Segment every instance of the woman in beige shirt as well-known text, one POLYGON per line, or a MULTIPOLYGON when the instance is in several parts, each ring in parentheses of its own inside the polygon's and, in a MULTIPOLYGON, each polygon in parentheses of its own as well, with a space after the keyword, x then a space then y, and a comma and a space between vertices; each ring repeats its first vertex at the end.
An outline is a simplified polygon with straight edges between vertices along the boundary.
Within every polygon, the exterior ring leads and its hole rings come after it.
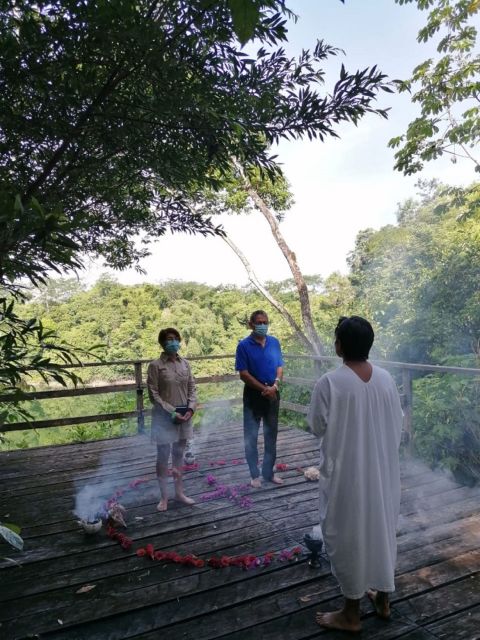
POLYGON ((197 400, 195 383, 188 361, 178 355, 181 339, 180 333, 173 327, 160 330, 158 341, 163 350, 159 358, 151 362, 148 367, 147 378, 148 393, 153 406, 151 435, 152 441, 157 447, 157 456, 156 471, 160 489, 160 500, 156 510, 166 511, 168 502, 168 460, 172 452, 172 473, 174 480, 176 500, 188 505, 194 504, 194 500, 184 494, 182 473, 181 469, 186 442, 193 437, 193 428, 191 419, 196 407, 197 400))

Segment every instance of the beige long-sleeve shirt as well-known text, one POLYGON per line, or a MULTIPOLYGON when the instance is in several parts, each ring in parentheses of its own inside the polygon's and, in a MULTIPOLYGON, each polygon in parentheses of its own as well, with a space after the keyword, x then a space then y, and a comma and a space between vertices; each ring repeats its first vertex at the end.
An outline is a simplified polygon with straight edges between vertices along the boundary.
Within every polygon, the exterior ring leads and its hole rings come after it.
POLYGON ((195 382, 188 361, 177 354, 175 360, 170 360, 166 353, 162 353, 160 357, 149 364, 147 372, 147 385, 149 397, 154 406, 159 406, 171 413, 179 406, 186 406, 195 411, 197 403, 197 396, 195 382))

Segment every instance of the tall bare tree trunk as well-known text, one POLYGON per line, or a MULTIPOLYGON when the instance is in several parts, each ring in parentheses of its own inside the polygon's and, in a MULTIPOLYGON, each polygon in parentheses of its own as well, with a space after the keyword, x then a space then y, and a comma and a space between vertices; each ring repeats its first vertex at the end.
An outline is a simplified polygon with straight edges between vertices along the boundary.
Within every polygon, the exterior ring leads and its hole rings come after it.
POLYGON ((313 323, 309 297, 308 289, 297 262, 295 254, 288 246, 281 232, 276 218, 262 198, 254 188, 246 176, 242 166, 236 161, 236 167, 240 174, 245 186, 245 189, 257 208, 267 220, 270 226, 274 238, 285 257, 291 270, 298 293, 301 311, 302 320, 306 335, 316 355, 322 355, 323 351, 322 343, 313 323))

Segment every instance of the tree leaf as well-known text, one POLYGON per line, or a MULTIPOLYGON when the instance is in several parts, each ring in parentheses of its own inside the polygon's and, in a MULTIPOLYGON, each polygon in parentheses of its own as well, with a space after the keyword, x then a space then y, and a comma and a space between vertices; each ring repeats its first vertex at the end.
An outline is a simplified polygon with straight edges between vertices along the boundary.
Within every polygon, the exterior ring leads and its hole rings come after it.
POLYGON ((87 593, 97 587, 95 586, 97 585, 84 585, 75 592, 77 594, 87 593))
POLYGON ((228 5, 231 12, 234 30, 241 44, 243 45, 253 37, 256 27, 258 23, 260 14, 258 5, 256 0, 229 0, 228 5))
POLYGON ((23 549, 24 543, 22 538, 18 534, 13 531, 7 526, 0 525, 0 536, 2 536, 8 544, 20 551, 23 549))

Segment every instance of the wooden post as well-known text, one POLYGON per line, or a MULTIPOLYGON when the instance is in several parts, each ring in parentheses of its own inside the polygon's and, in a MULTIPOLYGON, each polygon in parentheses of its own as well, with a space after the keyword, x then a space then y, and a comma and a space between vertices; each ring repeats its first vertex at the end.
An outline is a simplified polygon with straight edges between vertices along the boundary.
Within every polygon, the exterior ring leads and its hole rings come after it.
POLYGON ((413 443, 412 438, 412 401, 413 395, 412 378, 412 374, 409 369, 403 368, 402 371, 402 382, 404 398, 404 427, 407 438, 407 448, 409 452, 411 452, 413 443))
POLYGON ((144 419, 144 400, 143 395, 142 372, 142 362, 134 362, 135 372, 136 394, 137 427, 138 433, 144 433, 145 428, 144 419))

